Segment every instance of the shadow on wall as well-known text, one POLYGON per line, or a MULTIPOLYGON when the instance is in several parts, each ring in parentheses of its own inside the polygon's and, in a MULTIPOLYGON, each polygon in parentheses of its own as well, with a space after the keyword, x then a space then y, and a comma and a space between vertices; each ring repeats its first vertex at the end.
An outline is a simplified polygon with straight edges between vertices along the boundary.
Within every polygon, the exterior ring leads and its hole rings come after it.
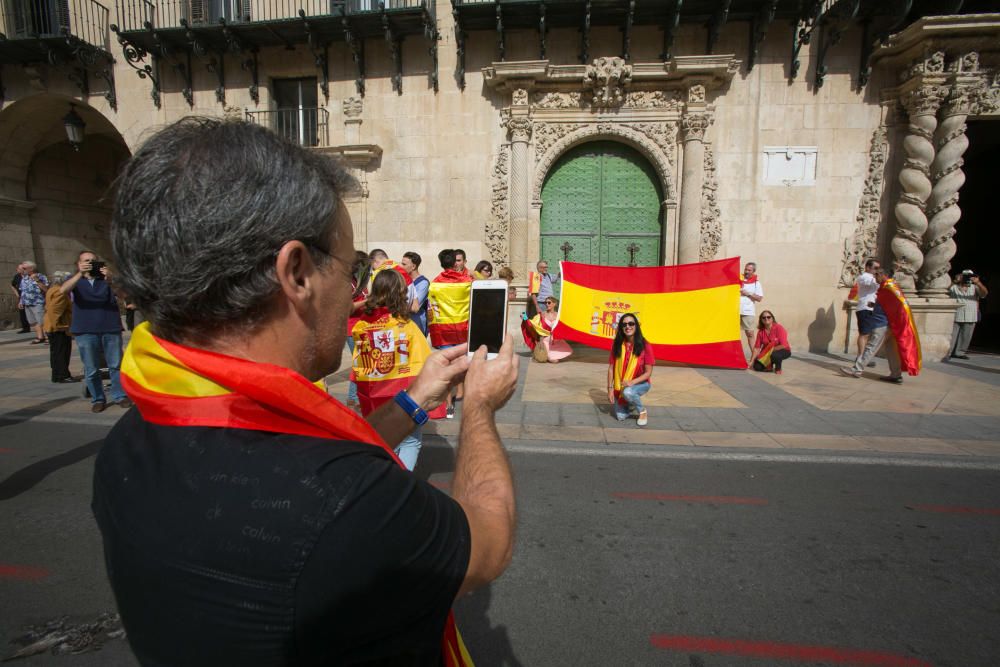
POLYGON ((829 347, 832 341, 836 324, 836 317, 833 303, 831 303, 828 309, 817 308, 815 319, 808 326, 807 333, 809 344, 809 351, 815 353, 825 353, 829 352, 829 347))

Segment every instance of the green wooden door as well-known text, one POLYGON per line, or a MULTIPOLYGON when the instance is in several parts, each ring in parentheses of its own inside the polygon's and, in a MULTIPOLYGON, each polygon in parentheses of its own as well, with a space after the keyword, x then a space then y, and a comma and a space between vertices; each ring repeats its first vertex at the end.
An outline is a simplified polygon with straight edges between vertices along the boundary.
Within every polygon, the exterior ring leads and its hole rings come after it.
POLYGON ((661 239, 660 206, 661 199, 657 176, 647 161, 633 149, 620 143, 600 141, 584 144, 572 149, 560 158, 552 169, 542 189, 541 232, 541 257, 554 266, 560 260, 615 266, 628 266, 630 258, 629 247, 635 247, 635 263, 640 266, 660 265, 660 247, 661 239))

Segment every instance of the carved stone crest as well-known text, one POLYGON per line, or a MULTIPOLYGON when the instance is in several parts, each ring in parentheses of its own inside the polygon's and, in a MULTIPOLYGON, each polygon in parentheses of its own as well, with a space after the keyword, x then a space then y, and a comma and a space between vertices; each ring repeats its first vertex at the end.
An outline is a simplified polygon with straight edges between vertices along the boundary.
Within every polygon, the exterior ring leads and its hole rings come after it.
POLYGON ((925 52, 924 57, 912 63, 909 67, 904 69, 901 74, 901 79, 903 81, 922 74, 937 74, 944 73, 946 64, 944 51, 931 51, 929 50, 925 52))
POLYGON ((360 116, 363 110, 363 102, 360 97, 352 96, 344 100, 342 104, 343 114, 349 118, 356 118, 360 116))
POLYGON ((523 88, 518 88, 513 91, 512 97, 512 105, 528 105, 528 91, 523 88))
POLYGON ((621 106, 625 99, 625 87, 631 83, 632 71, 632 66, 625 63, 624 59, 617 57, 602 57, 593 61, 591 65, 587 66, 583 83, 591 88, 593 96, 593 106, 598 107, 614 107, 621 106))
POLYGON ((688 91, 688 103, 704 103, 706 100, 706 91, 704 86, 700 84, 696 84, 691 86, 688 91))

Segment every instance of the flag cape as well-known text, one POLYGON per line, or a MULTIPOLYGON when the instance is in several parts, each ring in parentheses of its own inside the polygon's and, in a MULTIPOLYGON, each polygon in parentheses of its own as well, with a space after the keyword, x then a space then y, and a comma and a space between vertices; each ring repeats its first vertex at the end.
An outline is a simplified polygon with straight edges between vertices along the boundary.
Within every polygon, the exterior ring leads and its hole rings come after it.
POLYGON ((539 313, 529 320, 522 320, 521 328, 524 341, 530 350, 534 350, 535 346, 540 339, 552 334, 552 326, 539 313))
MULTIPOLYGON (((408 388, 415 377, 419 374, 431 351, 425 337, 413 320, 404 320, 394 317, 384 308, 378 308, 373 313, 361 316, 352 331, 355 344, 353 358, 353 368, 362 414, 368 415, 384 403, 393 399, 398 392, 408 388)), ((437 411, 443 418, 445 409, 442 405, 437 411)))
POLYGON ((370 293, 375 276, 380 272, 387 269, 393 269, 400 273, 408 286, 413 282, 409 272, 399 264, 392 260, 386 260, 383 264, 373 271, 368 284, 368 290, 370 293))
MULTIPOLYGON (((399 466, 403 465, 370 424, 327 394, 324 390, 292 370, 275 365, 260 363, 173 343, 152 335, 148 321, 135 328, 121 364, 122 385, 146 421, 165 426, 202 426, 244 429, 330 439, 367 442, 386 451, 399 466)), ((471 667, 472 663, 455 626, 453 614, 449 613, 442 639, 442 651, 446 667, 471 667)))
POLYGON ((921 369, 922 359, 919 338, 909 305, 895 280, 890 278, 885 280, 876 293, 876 300, 886 314, 892 334, 895 339, 899 353, 901 370, 912 376, 918 375, 921 369))
POLYGON ((472 280, 468 274, 446 269, 431 282, 428 294, 428 332, 433 346, 456 345, 467 342, 472 280))
POLYGON ((659 267, 610 267, 561 261, 562 291, 556 336, 610 351, 619 318, 627 312, 636 312, 645 339, 659 360, 720 367, 746 368, 739 323, 740 271, 738 257, 695 264, 659 267))

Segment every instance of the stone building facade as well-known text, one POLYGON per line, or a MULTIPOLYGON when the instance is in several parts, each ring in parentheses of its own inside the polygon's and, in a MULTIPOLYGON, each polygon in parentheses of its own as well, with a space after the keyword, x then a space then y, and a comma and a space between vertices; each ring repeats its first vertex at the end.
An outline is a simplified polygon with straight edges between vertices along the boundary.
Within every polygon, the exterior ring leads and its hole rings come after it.
MULTIPOLYGON (((303 1, 301 14, 262 0, 232 3, 205 0, 120 0, 106 11, 104 34, 74 24, 72 9, 98 0, 73 0, 56 37, 40 38, 4 13, 6 41, 0 41, 0 264, 9 274, 20 259, 35 259, 45 272, 69 267, 83 247, 108 255, 109 192, 118 169, 149 131, 189 114, 244 118, 271 126, 297 141, 345 158, 362 185, 349 202, 358 248, 383 247, 394 258, 411 249, 425 257, 425 273, 436 274, 436 253, 443 247, 463 247, 470 257, 512 267, 521 286, 538 257, 617 264, 677 264, 733 256, 757 262, 769 307, 789 330, 793 347, 825 351, 853 348, 844 297, 867 256, 898 264, 901 283, 910 295, 928 359, 945 353, 954 305, 945 295, 962 217, 959 202, 969 122, 1000 127, 1000 13, 880 16, 872 9, 888 3, 746 0, 673 3, 622 0, 616 13, 601 15, 584 0, 509 3, 505 0, 365 0, 303 1), (70 106, 86 124, 83 144, 71 147, 63 125, 70 106)), ((14 320, 9 291, 0 298, 0 320, 14 320)))

